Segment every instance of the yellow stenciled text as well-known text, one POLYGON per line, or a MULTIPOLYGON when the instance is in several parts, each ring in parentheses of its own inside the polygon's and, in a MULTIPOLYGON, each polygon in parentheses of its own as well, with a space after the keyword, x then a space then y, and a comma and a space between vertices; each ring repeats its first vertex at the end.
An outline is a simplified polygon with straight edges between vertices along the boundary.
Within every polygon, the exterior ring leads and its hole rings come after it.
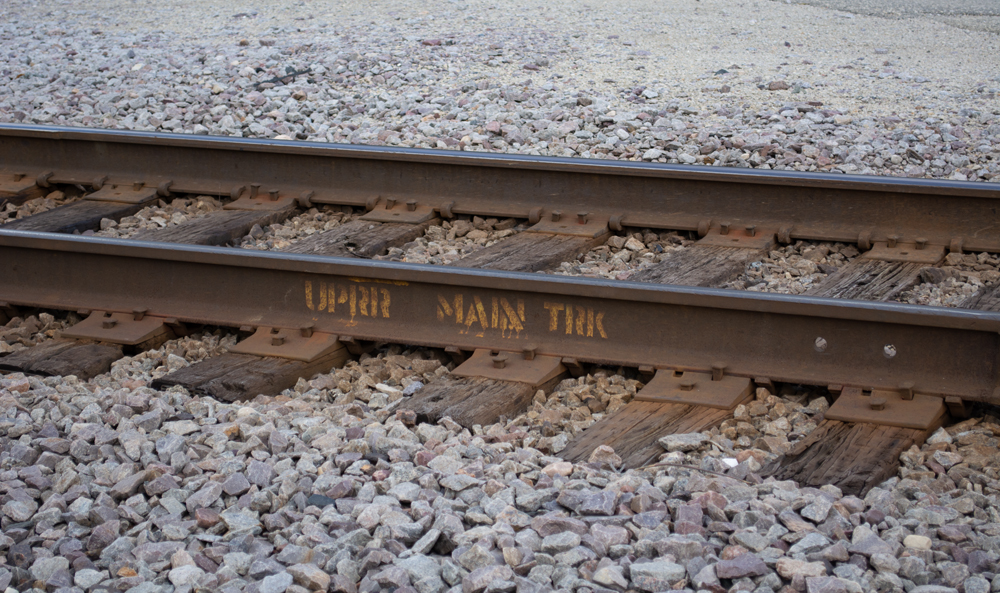
POLYGON ((519 338, 525 322, 524 300, 518 299, 511 300, 501 297, 483 297, 473 294, 470 299, 463 294, 455 294, 451 299, 439 294, 437 298, 437 319, 443 322, 450 321, 461 326, 461 333, 474 333, 480 336, 491 330, 499 330, 503 337, 512 338, 519 338))
POLYGON ((595 312, 594 308, 576 306, 566 303, 545 302, 544 307, 549 313, 549 321, 548 328, 551 333, 561 331, 568 335, 573 335, 589 337, 599 337, 604 339, 608 337, 603 326, 604 312, 595 312))
POLYGON ((392 299, 390 288, 383 285, 367 285, 363 283, 329 283, 321 281, 316 283, 306 280, 305 285, 305 297, 306 305, 310 310, 337 314, 353 320, 357 317, 390 318, 390 310, 392 299))

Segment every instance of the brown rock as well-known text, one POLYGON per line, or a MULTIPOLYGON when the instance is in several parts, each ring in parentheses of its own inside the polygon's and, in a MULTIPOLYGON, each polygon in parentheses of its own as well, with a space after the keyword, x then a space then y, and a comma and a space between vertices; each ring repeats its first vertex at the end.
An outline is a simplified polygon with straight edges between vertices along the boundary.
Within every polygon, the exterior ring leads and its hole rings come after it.
POLYGON ((121 480, 111 489, 110 493, 113 497, 121 499, 130 497, 137 493, 141 485, 146 482, 148 478, 148 472, 143 470, 121 480))
POLYGON ((722 560, 715 565, 717 576, 721 579, 736 579, 746 577, 760 576, 766 574, 769 570, 766 564, 760 558, 748 552, 730 560, 722 560))
POLYGON ((209 508, 200 508, 195 510, 195 517, 198 527, 207 529, 217 524, 220 520, 220 515, 216 510, 209 508))
POLYGON ((782 80, 776 80, 778 81, 773 81, 768 84, 767 89, 770 91, 787 90, 791 88, 789 84, 782 80))
POLYGON ((99 552, 116 540, 119 535, 121 525, 118 520, 110 520, 99 525, 93 529, 85 547, 88 552, 99 552))

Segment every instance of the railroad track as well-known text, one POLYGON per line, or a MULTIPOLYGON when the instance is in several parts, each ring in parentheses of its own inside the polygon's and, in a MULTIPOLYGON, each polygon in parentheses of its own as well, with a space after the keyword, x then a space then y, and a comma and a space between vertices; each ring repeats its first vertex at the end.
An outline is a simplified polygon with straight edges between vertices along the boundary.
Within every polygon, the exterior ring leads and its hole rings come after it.
POLYGON ((536 392, 597 365, 635 368, 646 384, 633 401, 575 437, 562 455, 584 461, 598 445, 611 445, 629 466, 645 465, 662 453, 659 437, 716 427, 763 390, 789 383, 824 387, 836 400, 817 429, 786 453, 778 474, 809 484, 835 483, 847 492, 862 492, 894 473, 899 453, 975 403, 1000 404, 1000 299, 989 285, 954 309, 891 302, 926 270, 964 253, 1000 253, 999 187, 968 183, 621 163, 176 136, 7 125, 0 127, 0 209, 61 191, 68 203, 0 226, 0 322, 24 309, 75 311, 84 319, 55 340, 0 358, 0 369, 88 377, 104 371, 125 352, 156 346, 201 324, 238 328, 244 339, 229 352, 157 380, 229 401, 277 391, 386 342, 443 348, 458 366, 401 405, 421 418, 485 425, 525 409, 536 392), (722 289, 775 248, 798 241, 849 243, 860 253, 800 297, 722 289), (633 233, 675 233, 683 248, 665 252, 624 281, 541 273, 633 233), (506 221, 507 237, 445 266, 394 262, 379 258, 469 217, 506 221), (93 236, 90 232, 123 222, 148 207, 198 196, 213 196, 222 207, 125 240, 93 236), (316 207, 339 207, 343 222, 276 250, 235 249, 247 234, 316 207))

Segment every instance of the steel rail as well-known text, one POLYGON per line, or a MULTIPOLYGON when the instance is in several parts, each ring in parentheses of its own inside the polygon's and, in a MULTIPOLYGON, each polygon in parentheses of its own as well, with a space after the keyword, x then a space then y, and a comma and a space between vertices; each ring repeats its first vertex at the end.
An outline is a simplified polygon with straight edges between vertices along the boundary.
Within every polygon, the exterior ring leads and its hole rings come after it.
POLYGON ((160 185, 170 181, 171 192, 229 195, 237 188, 255 182, 314 203, 366 206, 379 197, 410 198, 444 213, 528 218, 541 212, 564 211, 570 216, 582 210, 603 217, 620 216, 623 225, 695 231, 709 224, 751 225, 780 234, 780 238, 846 241, 926 240, 929 244, 976 251, 1000 251, 1000 185, 995 184, 674 165, 497 154, 177 135, 0 124, 0 172, 42 176, 43 183, 89 183, 96 179, 110 183, 160 185))
POLYGON ((144 309, 151 315, 214 325, 296 328, 311 324, 315 330, 359 339, 465 349, 486 348, 516 352, 532 347, 539 353, 605 364, 703 370, 722 362, 732 374, 819 385, 835 384, 894 389, 909 381, 917 392, 999 404, 1000 315, 973 311, 623 282, 279 253, 0 230, 0 300, 15 305, 122 312, 144 309))

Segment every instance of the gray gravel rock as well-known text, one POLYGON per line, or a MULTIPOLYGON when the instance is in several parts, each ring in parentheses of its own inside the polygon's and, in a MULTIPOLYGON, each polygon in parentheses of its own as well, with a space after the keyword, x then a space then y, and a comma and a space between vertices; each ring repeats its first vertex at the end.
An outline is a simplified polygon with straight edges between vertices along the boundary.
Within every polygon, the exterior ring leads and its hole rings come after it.
POLYGON ((111 585, 158 593, 162 587, 305 593, 315 590, 355 593, 393 587, 421 593, 455 588, 472 591, 573 589, 658 591, 680 585, 693 588, 828 591, 937 587, 977 591, 992 586, 1000 557, 995 548, 1000 470, 995 452, 1000 420, 987 414, 951 425, 902 455, 900 473, 859 499, 833 487, 808 488, 756 474, 815 426, 830 403, 814 391, 791 389, 776 395, 761 389, 718 428, 684 437, 697 445, 687 450, 662 451, 663 465, 619 471, 613 463, 568 463, 557 457, 559 443, 607 415, 584 402, 597 400, 610 409, 627 403, 642 383, 603 371, 558 383, 550 394, 537 395, 526 412, 501 423, 465 429, 447 419, 432 425, 366 403, 417 382, 429 383, 449 368, 430 351, 389 346, 299 383, 278 396, 228 404, 173 388, 156 392, 147 386, 154 377, 225 350, 235 340, 221 333, 192 335, 115 363, 109 373, 87 380, 0 375, 0 428, 7 431, 0 462, 7 563, 13 584, 40 579, 47 588, 78 587, 84 592, 111 585), (49 440, 49 450, 29 452, 43 439, 87 442, 98 448, 94 460, 81 461, 49 440), (34 534, 49 533, 53 538, 32 539, 11 513, 33 506, 34 534), (136 420, 155 411, 158 420, 139 427, 136 420))

